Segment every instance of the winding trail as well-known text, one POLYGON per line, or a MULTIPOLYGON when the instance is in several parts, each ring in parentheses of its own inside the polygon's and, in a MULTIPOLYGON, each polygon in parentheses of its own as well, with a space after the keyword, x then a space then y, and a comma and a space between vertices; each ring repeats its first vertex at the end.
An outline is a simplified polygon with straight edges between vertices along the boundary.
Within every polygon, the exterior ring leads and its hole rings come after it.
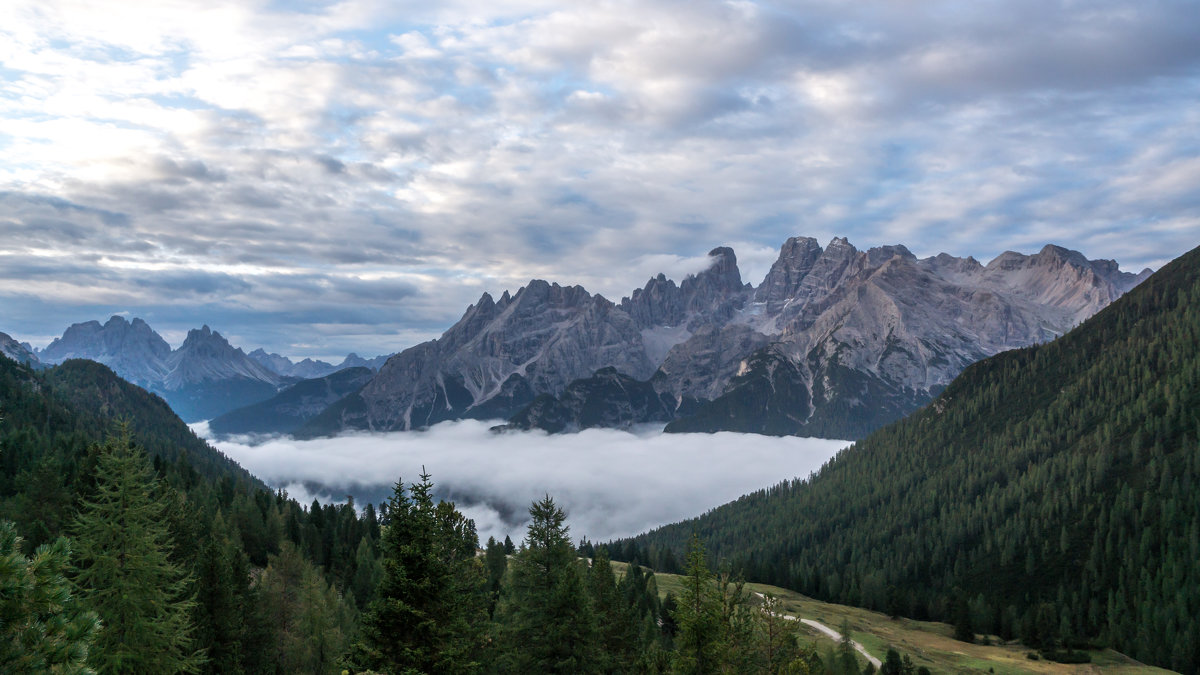
MULTIPOLYGON (((797 621, 816 630, 829 637, 836 642, 840 642, 843 636, 837 631, 817 621, 810 619, 804 619, 789 615, 781 615, 783 619, 797 621)), ((881 660, 871 655, 862 644, 852 639, 851 642, 852 646, 867 660, 878 669, 882 666, 881 660)), ((758 597, 764 598, 763 594, 755 592, 758 597)))

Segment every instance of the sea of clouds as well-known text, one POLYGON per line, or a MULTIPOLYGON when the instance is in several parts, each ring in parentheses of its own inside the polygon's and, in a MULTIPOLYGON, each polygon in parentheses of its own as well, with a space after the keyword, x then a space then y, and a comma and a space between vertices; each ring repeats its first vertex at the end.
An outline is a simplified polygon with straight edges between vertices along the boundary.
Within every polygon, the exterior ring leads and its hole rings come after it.
MULTIPOLYGON (((359 505, 386 499, 397 479, 409 483, 417 479, 423 468, 431 475, 439 496, 453 500, 476 523, 481 540, 508 535, 518 542, 523 538, 529 504, 549 493, 567 513, 572 537, 603 541, 695 516, 747 493, 795 477, 805 477, 848 445, 850 441, 789 437, 780 438, 725 432, 713 434, 663 434, 660 426, 629 430, 593 429, 574 434, 551 435, 538 431, 497 434, 489 431, 492 422, 460 421, 439 424, 426 431, 347 435, 304 441, 283 437, 238 437, 210 440, 218 448, 272 486, 283 488, 304 504, 313 499, 343 501, 352 494, 359 505)), ((206 424, 195 425, 199 434, 206 435, 206 424)))

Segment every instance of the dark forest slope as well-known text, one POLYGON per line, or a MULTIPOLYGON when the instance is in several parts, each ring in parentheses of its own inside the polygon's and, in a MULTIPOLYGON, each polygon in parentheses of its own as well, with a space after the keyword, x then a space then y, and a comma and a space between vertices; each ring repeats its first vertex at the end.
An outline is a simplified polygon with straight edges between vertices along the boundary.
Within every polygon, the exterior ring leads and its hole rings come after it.
POLYGON ((1044 642, 1052 639, 1101 641, 1141 660, 1195 674, 1200 664, 1200 248, 1182 256, 1081 326, 1050 344, 1000 354, 968 368, 930 406, 850 447, 807 480, 789 481, 742 498, 699 517, 613 545, 616 551, 654 561, 680 554, 690 533, 697 531, 715 556, 739 563, 750 579, 773 583, 825 599, 920 617, 970 618, 976 630, 1044 642))
POLYGON ((92 361, 78 359, 38 372, 5 358, 0 358, 0 439, 0 481, 16 480, 20 471, 43 454, 48 447, 63 444, 81 447, 104 440, 116 427, 119 420, 128 422, 130 430, 150 455, 175 464, 182 456, 200 474, 211 479, 230 478, 264 490, 266 486, 244 469, 193 433, 161 398, 121 379, 107 367, 92 361))

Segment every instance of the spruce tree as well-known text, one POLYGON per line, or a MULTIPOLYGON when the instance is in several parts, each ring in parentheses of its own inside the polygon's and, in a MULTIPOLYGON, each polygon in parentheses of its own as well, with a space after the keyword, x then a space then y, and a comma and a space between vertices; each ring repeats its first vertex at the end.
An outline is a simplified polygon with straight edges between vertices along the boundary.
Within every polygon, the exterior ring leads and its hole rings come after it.
POLYGON ((204 661, 204 654, 193 647, 194 625, 190 616, 196 601, 187 595, 190 580, 184 571, 169 560, 172 545, 164 518, 166 507, 160 496, 158 482, 144 453, 133 445, 127 428, 123 426, 118 435, 109 438, 99 453, 95 491, 91 499, 84 501, 74 524, 79 561, 77 580, 86 604, 98 614, 103 624, 91 661, 103 672, 160 673, 197 672, 204 661))
POLYGON ((675 640, 677 649, 673 672, 689 675, 702 675, 718 672, 724 662, 726 647, 722 625, 722 599, 716 592, 712 573, 707 566, 703 544, 697 535, 693 534, 688 546, 686 575, 683 589, 677 600, 678 604, 673 616, 677 625, 675 640))
POLYGON ((245 643, 246 615, 251 609, 248 562, 243 551, 230 537, 223 516, 218 512, 213 521, 210 534, 200 548, 196 584, 196 604, 197 643, 206 650, 208 658, 204 671, 210 673, 225 673, 243 670, 244 649, 251 647, 245 643))
POLYGON ((489 617, 493 616, 496 604, 499 598, 505 572, 507 568, 507 557, 503 544, 496 541, 494 537, 489 537, 485 551, 485 563, 488 579, 488 607, 489 617))
POLYGON ((563 511, 548 496, 530 506, 531 521, 526 539, 510 564, 511 581, 508 594, 497 613, 504 628, 503 667, 510 673, 599 673, 599 639, 596 622, 585 588, 581 565, 570 541, 563 511))
POLYGON ((377 590, 378 595, 362 618, 364 641, 357 657, 364 665, 394 673, 460 673, 477 671, 486 612, 485 577, 482 564, 475 556, 478 540, 473 523, 447 502, 433 503, 431 476, 425 474, 407 491, 399 480, 387 504, 388 523, 379 542, 384 574, 377 590))

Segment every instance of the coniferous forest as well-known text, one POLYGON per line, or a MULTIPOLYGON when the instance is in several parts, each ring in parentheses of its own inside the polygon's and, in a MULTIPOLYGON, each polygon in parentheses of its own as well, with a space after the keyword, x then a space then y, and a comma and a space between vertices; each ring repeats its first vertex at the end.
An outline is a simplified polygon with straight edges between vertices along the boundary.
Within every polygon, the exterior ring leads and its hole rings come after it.
POLYGON ((859 673, 854 657, 822 659, 799 635, 796 622, 782 620, 728 575, 710 573, 699 540, 690 548, 687 591, 661 599, 652 571, 631 565, 618 578, 603 547, 572 544, 563 510, 548 497, 531 505, 529 534, 519 546, 491 539, 481 547, 474 525, 449 502, 434 501, 432 477, 396 483, 391 499, 379 506, 300 504, 281 492, 273 492, 200 440, 155 398, 91 362, 73 361, 41 373, 0 358, 3 413, 0 442, 5 471, 0 496, 0 673, 709 673, 720 672, 859 673))
MULTIPOLYGON (((378 673, 563 673, 858 672, 852 651, 822 655, 797 636, 795 622, 779 622, 771 599, 754 600, 737 579, 766 582, 835 602, 953 623, 959 640, 993 633, 1068 660, 1078 647, 1110 646, 1146 662, 1193 674, 1200 656, 1200 249, 1184 256, 1070 334, 1046 345, 1001 354, 972 366, 926 409, 855 444, 807 479, 784 482, 683 523, 607 546, 572 545, 563 512, 550 497, 531 505, 529 534, 522 543, 479 542, 473 524, 448 502, 434 500, 432 477, 396 483, 392 497, 382 505, 300 503, 270 489, 194 435, 161 401, 93 362, 73 361, 39 372, 0 358, 0 521, 0 669, 5 672, 378 673), (660 598, 652 569, 687 575, 683 593, 660 598), (608 561, 608 552, 633 564, 618 579, 608 561)), ((882 671, 916 672, 898 655, 882 671)))
POLYGON ((1200 671, 1200 248, 1183 255, 1081 326, 1051 343, 1001 354, 971 366, 928 407, 848 448, 807 479, 788 480, 687 521, 610 545, 616 557, 675 571, 689 536, 698 532, 715 557, 732 561, 752 580, 775 584, 828 600, 918 618, 955 622, 962 634, 992 633, 1037 647, 1110 646, 1143 661, 1187 673, 1200 671))

